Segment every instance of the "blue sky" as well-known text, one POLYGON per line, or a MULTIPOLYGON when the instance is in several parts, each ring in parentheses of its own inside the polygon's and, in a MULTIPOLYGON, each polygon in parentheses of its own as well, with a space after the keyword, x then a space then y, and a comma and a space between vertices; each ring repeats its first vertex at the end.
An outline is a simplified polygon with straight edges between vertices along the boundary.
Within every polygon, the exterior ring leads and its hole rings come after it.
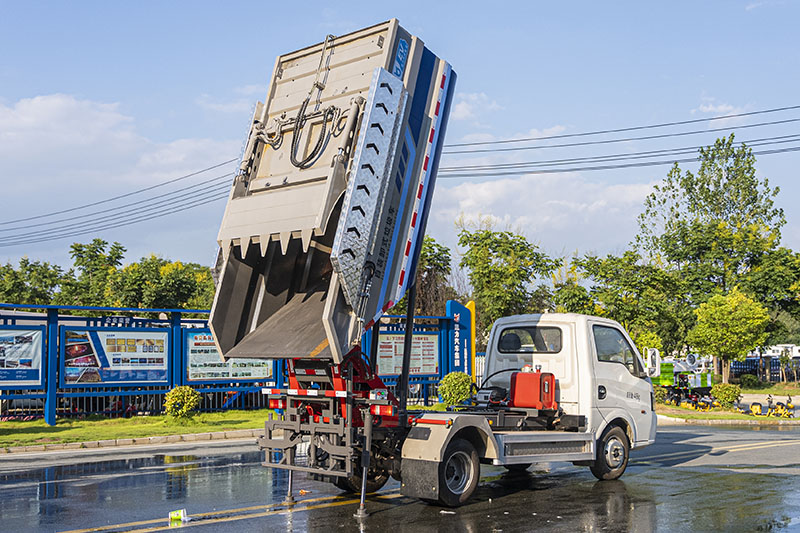
MULTIPOLYGON (((36 215, 110 197, 239 156, 255 100, 263 99, 275 56, 322 40, 327 33, 341 34, 394 17, 459 72, 456 101, 446 143, 577 132, 692 119, 800 104, 799 36, 800 2, 780 1, 560 3, 526 2, 410 2, 393 4, 372 2, 79 2, 0 2, 0 181, 6 194, 2 221, 36 215)), ((550 253, 620 252, 636 232, 635 218, 650 187, 666 174, 667 167, 439 181, 427 232, 451 247, 455 245, 454 221, 459 215, 495 217, 500 225, 519 230, 550 253)), ((130 261, 154 251, 168 258, 211 263, 224 201, 97 235, 126 245, 130 261)), ((446 156, 441 165, 586 156, 711 144, 718 132, 682 138, 629 142, 618 146, 548 149, 530 153, 446 156)), ((783 244, 800 250, 800 217, 794 207, 800 188, 796 175, 800 152, 760 157, 758 172, 783 189, 779 199, 788 219, 783 244)), ((67 264, 69 242, 92 238, 88 236, 0 249, 1 262, 27 256, 67 264)), ((799 111, 696 125, 683 130, 728 126, 733 130, 752 122, 800 117, 799 111)), ((743 130, 736 137, 745 140, 799 133, 796 123, 743 130)))

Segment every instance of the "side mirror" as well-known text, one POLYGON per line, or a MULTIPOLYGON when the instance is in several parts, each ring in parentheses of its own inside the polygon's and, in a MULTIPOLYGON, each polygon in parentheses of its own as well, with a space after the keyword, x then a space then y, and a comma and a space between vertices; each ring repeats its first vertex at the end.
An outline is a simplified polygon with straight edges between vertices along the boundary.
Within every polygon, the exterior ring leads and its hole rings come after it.
POLYGON ((646 363, 648 375, 652 378, 659 377, 661 373, 661 359, 660 354, 658 349, 652 348, 647 349, 646 359, 647 363, 646 363))

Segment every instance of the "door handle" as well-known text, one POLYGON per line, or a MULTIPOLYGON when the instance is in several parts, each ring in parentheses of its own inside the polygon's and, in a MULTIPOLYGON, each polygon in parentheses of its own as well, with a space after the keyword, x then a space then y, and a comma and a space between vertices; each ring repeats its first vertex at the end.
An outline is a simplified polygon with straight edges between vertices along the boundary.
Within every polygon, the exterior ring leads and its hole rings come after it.
POLYGON ((602 385, 601 384, 598 388, 598 400, 602 400, 606 398, 607 392, 606 387, 602 385))

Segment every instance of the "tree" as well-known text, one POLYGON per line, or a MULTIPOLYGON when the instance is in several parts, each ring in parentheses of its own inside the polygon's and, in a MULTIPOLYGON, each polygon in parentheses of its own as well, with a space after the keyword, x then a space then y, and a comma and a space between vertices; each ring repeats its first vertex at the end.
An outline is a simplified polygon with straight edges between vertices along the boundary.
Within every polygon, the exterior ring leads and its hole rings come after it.
POLYGON ((173 262, 152 254, 117 271, 110 278, 105 297, 112 305, 124 307, 177 308, 209 308, 213 300, 214 287, 209 268, 194 264, 184 264, 179 261, 173 262))
POLYGON ((718 139, 713 146, 700 149, 699 157, 700 165, 696 174, 690 171, 682 172, 676 163, 662 183, 646 198, 644 211, 639 218, 640 231, 636 238, 637 247, 647 253, 650 259, 665 262, 665 268, 679 272, 695 305, 702 303, 717 289, 724 294, 740 283, 768 252, 779 245, 780 230, 786 221, 782 210, 773 204, 779 188, 771 188, 767 179, 761 180, 756 176, 755 159, 750 148, 743 144, 737 148, 732 134, 726 138, 718 139))
POLYGON ((485 333, 496 319, 505 316, 527 312, 530 308, 533 294, 532 283, 537 276, 546 276, 556 267, 556 263, 523 236, 507 231, 498 231, 484 227, 471 230, 465 227, 459 232, 459 246, 466 248, 459 265, 467 270, 469 279, 473 292, 473 297, 479 310, 478 317, 478 330, 485 333))
POLYGON ((716 294, 696 309, 697 322, 688 337, 690 344, 701 353, 712 355, 722 361, 723 371, 723 383, 728 383, 731 360, 743 360, 749 351, 763 345, 766 339, 765 329, 769 319, 766 309, 735 288, 728 295, 716 294))
POLYGON ((50 304, 62 281, 63 273, 61 267, 46 262, 32 261, 23 256, 19 261, 17 270, 10 263, 0 266, 0 301, 7 303, 42 305, 50 304))
POLYGON ((635 251, 627 251, 621 256, 609 255, 603 258, 590 255, 575 259, 575 263, 593 283, 590 293, 596 302, 594 313, 614 319, 625 327, 639 346, 639 337, 645 335, 652 340, 652 334, 658 339, 666 353, 680 352, 684 346, 687 329, 686 325, 691 320, 691 310, 685 296, 685 285, 677 275, 652 264, 645 263, 635 251))
POLYGON ((107 293, 107 289, 109 282, 122 262, 126 250, 120 243, 115 242, 109 246, 108 242, 98 238, 88 244, 74 243, 71 247, 71 256, 75 265, 65 274, 60 293, 55 297, 55 303, 64 305, 104 306, 109 304, 107 293))
POLYGON ((564 258, 560 267, 551 275, 553 286, 552 299, 553 307, 555 312, 594 314, 595 310, 594 302, 588 290, 581 284, 582 276, 577 264, 569 259, 564 258))
MULTIPOLYGON (((447 300, 459 298, 458 292, 451 286, 448 279, 451 274, 451 260, 450 249, 440 244, 433 237, 425 236, 422 245, 417 266, 415 279, 416 289, 416 302, 415 315, 431 315, 436 316, 444 314, 447 300)), ((393 314, 402 315, 407 313, 407 299, 405 295, 392 309, 393 314)))

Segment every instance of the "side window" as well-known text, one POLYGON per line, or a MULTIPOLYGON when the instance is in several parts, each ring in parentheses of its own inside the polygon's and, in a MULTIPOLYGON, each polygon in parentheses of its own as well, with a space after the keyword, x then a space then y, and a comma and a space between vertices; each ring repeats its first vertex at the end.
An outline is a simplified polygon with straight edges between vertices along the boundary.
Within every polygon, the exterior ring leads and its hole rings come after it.
POLYGON ((631 374, 638 377, 641 373, 636 355, 622 333, 615 328, 611 327, 595 325, 593 328, 593 334, 598 360, 602 362, 620 363, 626 366, 631 374))

